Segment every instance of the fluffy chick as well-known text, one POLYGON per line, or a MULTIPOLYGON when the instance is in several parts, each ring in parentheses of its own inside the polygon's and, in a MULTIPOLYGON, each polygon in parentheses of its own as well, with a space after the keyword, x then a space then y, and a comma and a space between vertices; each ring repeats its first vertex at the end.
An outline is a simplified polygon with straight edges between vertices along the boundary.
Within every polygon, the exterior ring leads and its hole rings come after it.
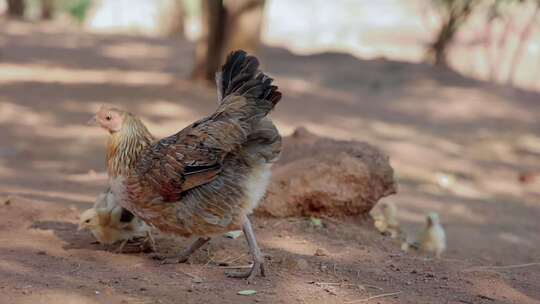
POLYGON ((150 227, 137 217, 119 205, 113 193, 108 188, 107 191, 101 194, 97 197, 96 202, 93 207, 85 211, 80 215, 79 230, 88 229, 100 244, 110 245, 122 241, 121 245, 117 248, 116 252, 121 252, 126 243, 130 240, 144 236, 154 250, 154 242, 150 232, 150 227))
POLYGON ((399 223, 396 218, 397 212, 397 208, 394 204, 389 202, 386 202, 381 204, 382 215, 374 216, 373 217, 375 221, 374 226, 382 233, 390 233, 392 238, 396 238, 400 234, 400 230, 399 223))
POLYGON ((436 258, 440 258, 441 255, 446 248, 446 235, 443 227, 441 226, 438 214, 434 212, 427 214, 426 221, 426 226, 419 239, 419 248, 421 252, 428 253, 433 253, 436 258))

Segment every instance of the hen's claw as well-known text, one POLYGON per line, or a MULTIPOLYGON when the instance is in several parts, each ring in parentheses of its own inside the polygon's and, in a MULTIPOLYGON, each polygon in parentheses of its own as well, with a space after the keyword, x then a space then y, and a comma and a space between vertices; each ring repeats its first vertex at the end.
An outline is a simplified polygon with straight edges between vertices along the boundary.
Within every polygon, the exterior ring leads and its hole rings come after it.
POLYGON ((227 277, 234 278, 238 278, 247 279, 248 284, 252 283, 257 275, 259 273, 262 277, 266 277, 266 272, 265 268, 264 263, 263 261, 258 261, 253 264, 247 271, 229 271, 225 273, 227 277))
POLYGON ((243 231, 246 238, 253 261, 252 267, 247 271, 226 272, 226 276, 233 278, 247 278, 248 283, 251 283, 259 272, 262 277, 266 277, 266 270, 264 264, 264 259, 260 250, 257 244, 253 230, 250 221, 246 215, 243 227, 243 231))
POLYGON ((159 255, 155 255, 151 258, 162 261, 161 262, 161 264, 170 264, 183 263, 187 262, 190 256, 197 250, 209 241, 210 239, 209 237, 205 238, 206 237, 200 237, 196 240, 187 248, 178 255, 173 257, 166 257, 159 255))

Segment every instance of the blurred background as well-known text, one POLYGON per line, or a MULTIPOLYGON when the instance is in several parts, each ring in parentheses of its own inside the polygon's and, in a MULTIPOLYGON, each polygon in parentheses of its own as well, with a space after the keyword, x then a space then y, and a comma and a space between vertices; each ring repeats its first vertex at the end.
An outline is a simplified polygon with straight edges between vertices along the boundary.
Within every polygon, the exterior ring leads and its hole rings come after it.
MULTIPOLYGON (((540 0, 295 0, 176 1, 170 0, 0 0, 0 195, 13 195, 61 206, 88 207, 105 185, 104 145, 107 134, 84 124, 101 104, 112 104, 140 115, 156 136, 167 136, 215 109, 214 74, 230 50, 241 48, 258 55, 264 69, 273 76, 285 96, 272 116, 285 136, 301 125, 320 136, 369 142, 389 155, 399 185, 398 194, 385 199, 394 202, 399 208, 398 218, 408 230, 422 227, 426 211, 438 211, 449 236, 448 258, 495 265, 536 262, 540 253, 540 18, 540 0)), ((528 287, 538 283, 529 277, 528 287)))
POLYGON ((219 1, 202 6, 197 0, 176 1, 172 0, 104 1, 100 0, 1 0, 0 11, 4 16, 35 22, 47 20, 56 20, 72 30, 83 30, 102 33, 120 33, 134 35, 178 37, 193 41, 205 39, 209 43, 220 44, 221 54, 238 46, 254 50, 260 43, 287 48, 297 54, 310 54, 326 51, 341 52, 368 59, 381 58, 418 63, 427 62, 446 65, 463 74, 478 79, 533 89, 537 88, 539 59, 538 6, 534 0, 414 0, 408 1, 386 0, 375 3, 352 0, 340 0, 330 3, 321 0, 289 2, 284 0, 256 1, 219 1))

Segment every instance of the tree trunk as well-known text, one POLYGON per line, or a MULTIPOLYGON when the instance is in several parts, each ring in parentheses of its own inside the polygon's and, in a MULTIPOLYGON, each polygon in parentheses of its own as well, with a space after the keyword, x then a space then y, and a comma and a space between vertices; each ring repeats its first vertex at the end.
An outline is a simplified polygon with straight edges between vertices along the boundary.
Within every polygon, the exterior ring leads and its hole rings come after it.
POLYGON ((226 8, 227 10, 226 37, 222 55, 222 61, 224 61, 227 54, 235 50, 242 49, 249 53, 255 53, 259 45, 264 10, 265 0, 235 0, 227 2, 226 8))
POLYGON ((447 53, 448 47, 451 43, 460 27, 466 22, 471 13, 476 2, 470 1, 463 4, 462 8, 459 3, 452 1, 448 1, 446 9, 448 14, 437 35, 435 42, 431 44, 427 52, 428 60, 437 65, 447 65, 447 53))
POLYGON ((7 0, 8 10, 8 14, 10 17, 19 18, 23 18, 24 16, 25 8, 25 4, 24 0, 7 0))
POLYGON ((454 18, 450 17, 448 21, 442 26, 437 36, 437 40, 431 45, 428 55, 429 55, 432 62, 437 65, 447 65, 447 52, 448 46, 452 41, 455 35, 456 29, 455 25, 456 21, 454 18))
POLYGON ((52 19, 54 9, 54 5, 53 0, 41 0, 41 18, 44 20, 48 20, 52 19))
POLYGON ((515 79, 519 62, 523 56, 523 53, 526 51, 525 46, 529 39, 533 29, 533 27, 540 12, 540 3, 537 3, 533 14, 525 26, 523 30, 519 36, 519 41, 516 49, 512 57, 510 68, 507 78, 506 82, 511 85, 515 85, 515 79))
POLYGON ((225 58, 230 51, 238 49, 243 49, 250 53, 255 53, 260 40, 260 34, 265 0, 236 0, 232 1, 214 0, 202 0, 202 34, 196 48, 195 68, 192 73, 192 78, 196 80, 203 80, 214 82, 215 73, 220 67, 225 58))
POLYGON ((197 44, 195 54, 195 66, 192 75, 193 79, 201 81, 213 81, 215 73, 219 67, 221 56, 224 36, 224 32, 226 13, 225 9, 223 5, 223 0, 202 0, 201 32, 201 36, 197 44))
POLYGON ((184 2, 179 0, 175 0, 171 8, 173 10, 171 14, 170 19, 167 25, 166 32, 167 36, 173 36, 182 37, 184 34, 184 2))

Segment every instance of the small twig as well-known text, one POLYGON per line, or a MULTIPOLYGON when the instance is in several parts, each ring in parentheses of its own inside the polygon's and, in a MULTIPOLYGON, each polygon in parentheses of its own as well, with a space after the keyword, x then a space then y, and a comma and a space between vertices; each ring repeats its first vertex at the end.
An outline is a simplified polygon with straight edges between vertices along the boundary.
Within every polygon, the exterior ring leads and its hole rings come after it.
MULTIPOLYGON (((396 257, 404 259, 417 260, 419 260, 425 262, 438 261, 431 258, 425 257, 410 256, 404 255, 395 255, 391 257, 396 257)), ((437 260, 440 261, 457 262, 464 263, 468 263, 467 261, 459 259, 447 258, 441 258, 437 260)))
POLYGON ((491 297, 483 295, 477 295, 479 298, 484 299, 491 301, 495 301, 495 299, 491 297))
POLYGON ((345 304, 348 304, 365 302, 369 301, 373 299, 390 296, 396 295, 401 293, 401 291, 396 291, 398 292, 379 294, 380 295, 371 296, 367 298, 351 301, 345 302, 345 304))
POLYGON ((189 273, 185 272, 181 270, 179 270, 177 271, 193 279, 200 279, 200 277, 189 273))
POLYGON ((382 291, 384 290, 383 288, 373 285, 369 285, 363 284, 365 285, 361 285, 363 286, 375 289, 382 291))
POLYGON ((227 263, 231 263, 235 262, 245 256, 247 255, 244 253, 239 256, 235 257, 231 259, 226 260, 223 262, 227 263))
POLYGON ((283 221, 284 220, 279 220, 272 225, 273 228, 277 228, 283 221))
POLYGON ((478 266, 463 270, 463 272, 470 272, 480 270, 499 269, 505 269, 520 268, 532 266, 540 265, 540 262, 534 262, 532 263, 518 264, 514 265, 498 266, 478 266))
POLYGON ((230 266, 220 266, 220 268, 227 269, 248 269, 253 267, 253 266, 251 263, 250 265, 246 265, 230 266))
POLYGON ((355 284, 349 283, 329 282, 309 282, 312 284, 319 286, 350 286, 357 287, 362 290, 365 290, 365 287, 367 287, 383 291, 383 288, 374 285, 364 284, 355 284))
POLYGON ((348 284, 336 282, 337 283, 331 282, 313 282, 312 284, 319 286, 327 285, 330 286, 356 286, 356 284, 348 284))
POLYGON ((205 263, 203 267, 206 267, 210 264, 214 262, 215 262, 213 256, 208 255, 207 258, 208 256, 208 261, 205 263))

